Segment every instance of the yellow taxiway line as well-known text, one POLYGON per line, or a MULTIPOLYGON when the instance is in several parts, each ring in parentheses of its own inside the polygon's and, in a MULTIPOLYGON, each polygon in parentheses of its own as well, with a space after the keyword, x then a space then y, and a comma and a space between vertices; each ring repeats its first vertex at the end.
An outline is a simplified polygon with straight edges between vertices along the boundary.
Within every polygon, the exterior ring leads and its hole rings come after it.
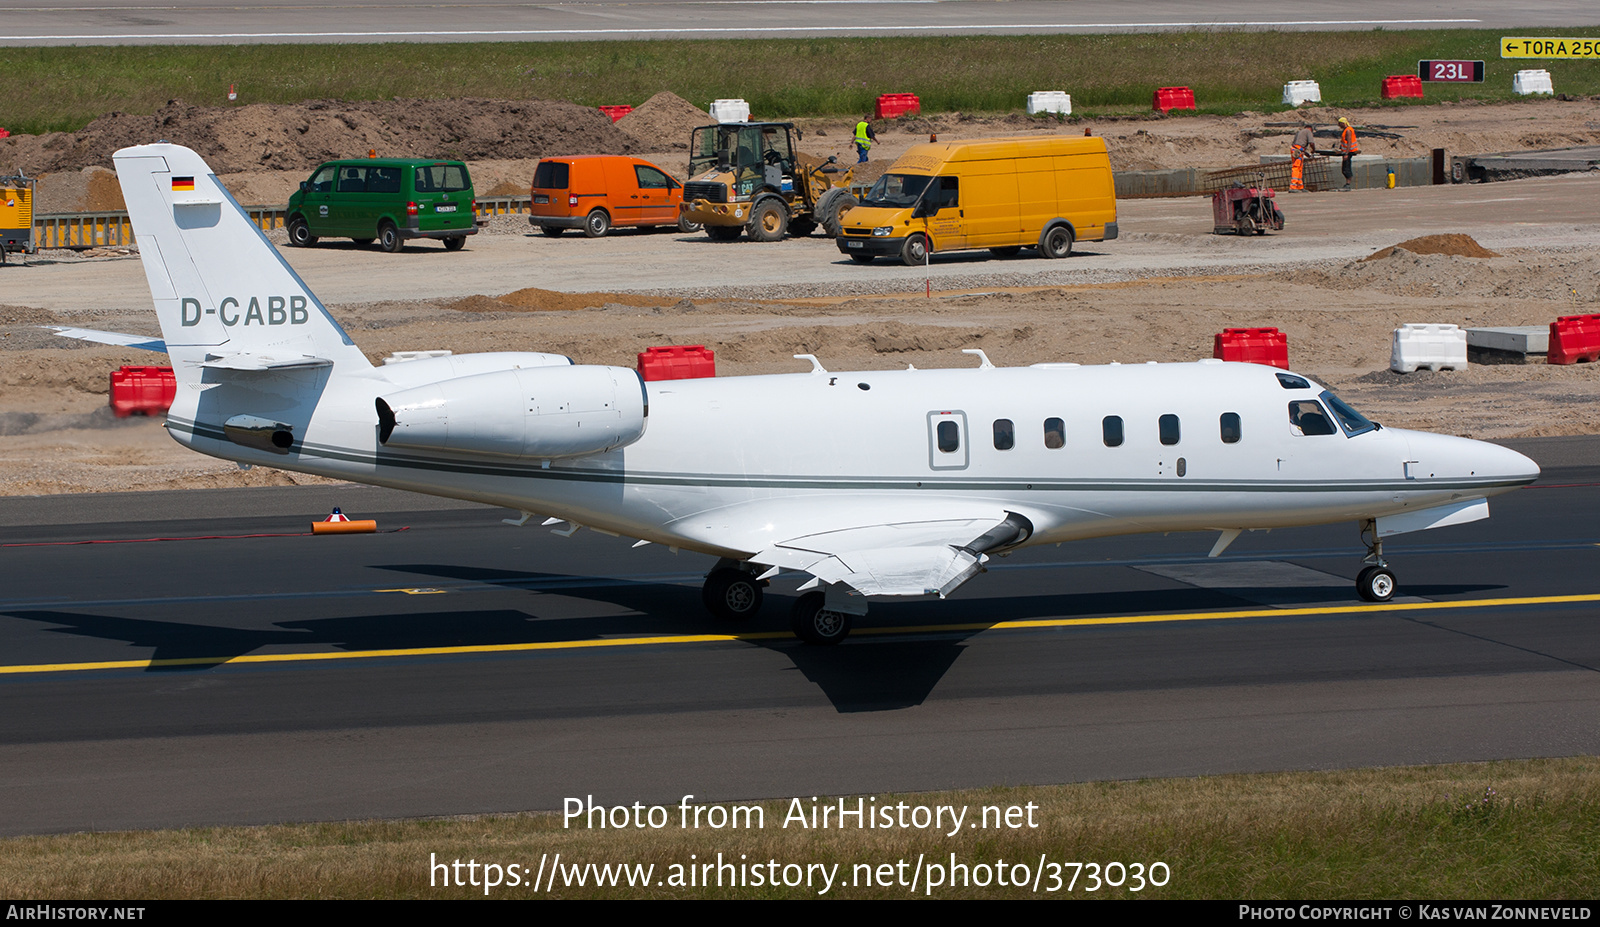
MULTIPOLYGON (((216 665, 290 663, 404 657, 481 654, 785 639, 793 637, 788 631, 733 634, 674 635, 521 643, 303 653, 249 654, 221 657, 198 657, 0 666, 0 675, 12 675, 216 665)), ((1416 612, 1600 602, 1600 594, 1395 603, 1105 617, 1044 619, 856 629, 851 634, 860 636, 1146 624, 1175 622, 1332 615, 1416 612)))

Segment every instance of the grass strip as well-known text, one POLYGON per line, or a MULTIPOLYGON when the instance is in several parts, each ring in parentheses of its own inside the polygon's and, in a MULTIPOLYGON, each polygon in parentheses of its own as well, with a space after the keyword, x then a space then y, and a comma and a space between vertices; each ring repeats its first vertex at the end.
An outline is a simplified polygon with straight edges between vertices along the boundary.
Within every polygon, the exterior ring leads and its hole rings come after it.
POLYGON ((1549 69, 1558 92, 1580 95, 1600 94, 1600 69, 1587 61, 1502 60, 1497 56, 1501 34, 1546 34, 1547 30, 1477 30, 1322 32, 1198 32, 1091 35, 620 41, 610 42, 187 46, 40 47, 6 49, 8 89, 0 120, 12 132, 76 131, 104 112, 150 113, 173 98, 201 105, 224 105, 229 85, 237 85, 240 103, 294 104, 313 99, 470 98, 571 100, 585 105, 636 104, 665 89, 704 107, 717 98, 745 98, 758 119, 867 113, 879 93, 917 92, 927 113, 1021 111, 1028 92, 1065 89, 1078 115, 1148 110, 1156 86, 1192 86, 1202 113, 1281 110, 1282 85, 1290 80, 1317 79, 1328 105, 1378 105, 1383 75, 1416 73, 1418 59, 1484 59, 1487 67, 1484 84, 1425 84, 1426 100, 1512 100, 1512 74, 1521 68, 1549 69))
MULTIPOLYGON (((818 886, 595 886, 545 886, 556 853, 564 865, 653 864, 650 882, 670 881, 674 866, 722 861, 749 866, 837 864, 833 898, 894 898, 930 895, 925 878, 914 893, 908 885, 917 858, 948 867, 932 897, 1126 897, 1227 899, 1592 898, 1600 860, 1600 759, 1581 757, 1440 766, 1244 775, 877 796, 867 807, 964 805, 972 822, 985 807, 1025 809, 1030 802, 1038 826, 967 828, 952 837, 933 829, 784 828, 790 801, 762 801, 765 827, 717 827, 681 828, 678 804, 666 804, 666 828, 563 829, 561 815, 544 814, 29 837, 0 841, 0 894, 13 899, 308 898, 485 898, 483 887, 443 887, 429 861, 487 863, 528 867, 521 886, 493 889, 488 898, 768 898, 816 896, 818 886), (1022 881, 1019 864, 1038 872, 1041 857, 1052 863, 1099 863, 1101 886, 1089 892, 1090 869, 1080 869, 1074 889, 1045 892, 1053 876, 1045 869, 1040 889, 995 884, 996 866, 1005 860, 1008 881, 1022 881), (1165 886, 1105 885, 1112 861, 1151 868, 1158 860, 1171 868, 1165 886), (949 885, 951 856, 969 867, 966 885, 949 885), (868 871, 880 878, 892 869, 891 884, 860 885, 868 871), (528 887, 543 859, 546 868, 540 891, 528 887), (988 885, 974 885, 987 866, 988 885)), ((631 796, 597 796, 596 802, 633 805, 631 796)), ((800 796, 802 811, 810 812, 812 796, 800 796)))

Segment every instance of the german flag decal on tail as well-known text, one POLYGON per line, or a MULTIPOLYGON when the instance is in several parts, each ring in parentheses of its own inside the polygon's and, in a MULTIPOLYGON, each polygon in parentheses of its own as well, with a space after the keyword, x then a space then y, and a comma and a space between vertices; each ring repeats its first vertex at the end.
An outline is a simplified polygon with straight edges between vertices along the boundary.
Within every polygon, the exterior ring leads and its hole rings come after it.
POLYGON ((181 177, 175 176, 172 179, 172 185, 171 189, 175 192, 192 192, 194 189, 194 178, 191 176, 185 176, 181 177))

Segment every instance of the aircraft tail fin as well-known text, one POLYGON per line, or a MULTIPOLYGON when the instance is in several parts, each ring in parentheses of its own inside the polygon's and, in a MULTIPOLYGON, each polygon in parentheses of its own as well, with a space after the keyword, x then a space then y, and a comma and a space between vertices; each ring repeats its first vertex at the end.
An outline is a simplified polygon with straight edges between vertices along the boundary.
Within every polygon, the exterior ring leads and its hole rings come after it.
POLYGON ((114 161, 169 356, 179 380, 198 379, 203 366, 245 369, 277 365, 371 368, 369 362, 196 152, 181 146, 163 143, 125 148, 115 153, 114 161))

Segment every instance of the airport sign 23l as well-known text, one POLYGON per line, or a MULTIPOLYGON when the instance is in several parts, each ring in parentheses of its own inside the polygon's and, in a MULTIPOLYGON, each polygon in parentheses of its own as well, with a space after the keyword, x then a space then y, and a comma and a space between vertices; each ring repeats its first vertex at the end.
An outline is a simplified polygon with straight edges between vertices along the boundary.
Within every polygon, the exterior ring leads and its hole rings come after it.
POLYGON ((1485 62, 1481 60, 1418 60, 1418 75, 1420 80, 1430 82, 1483 82, 1485 62))
POLYGON ((1600 59, 1600 38, 1544 37, 1504 37, 1500 40, 1501 58, 1551 58, 1574 59, 1600 59))

